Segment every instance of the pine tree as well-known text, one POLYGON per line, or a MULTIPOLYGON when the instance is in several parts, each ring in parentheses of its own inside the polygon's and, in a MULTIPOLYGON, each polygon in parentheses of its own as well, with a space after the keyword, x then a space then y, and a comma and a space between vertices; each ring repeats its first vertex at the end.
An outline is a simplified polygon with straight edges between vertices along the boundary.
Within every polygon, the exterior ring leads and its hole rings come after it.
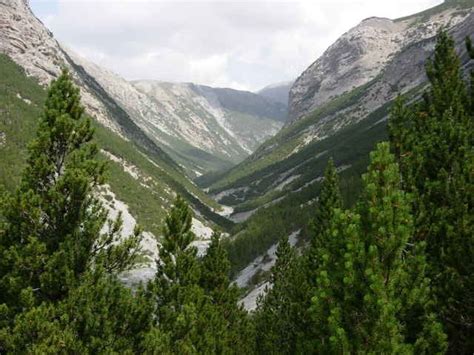
MULTIPOLYGON (((325 236, 317 251, 321 261, 317 268, 316 286, 311 311, 318 332, 314 345, 317 353, 355 353, 359 352, 380 353, 412 352, 417 351, 443 352, 444 346, 441 328, 427 311, 423 314, 423 322, 414 337, 416 341, 411 341, 403 326, 404 319, 399 316, 408 306, 407 298, 401 292, 401 286, 406 284, 406 275, 410 275, 410 264, 404 256, 413 231, 413 226, 408 196, 401 191, 399 173, 393 157, 389 152, 389 145, 384 143, 379 145, 371 155, 371 162, 367 173, 363 177, 364 187, 360 202, 355 211, 344 211, 335 208, 325 236)), ((429 302, 427 284, 411 282, 412 294, 423 295, 419 298, 419 302, 429 302)), ((422 304, 417 308, 425 310, 428 305, 422 304)))
POLYGON ((136 353, 142 351, 142 338, 151 327, 151 303, 143 295, 142 291, 138 290, 133 294, 131 290, 126 288, 114 277, 102 269, 96 269, 85 274, 79 287, 72 290, 66 299, 58 303, 43 303, 37 307, 28 307, 28 311, 19 314, 16 319, 11 331, 0 334, 0 338, 6 345, 7 351, 11 353, 108 353, 112 352, 121 353, 136 353))
POLYGON ((230 285, 229 275, 230 269, 230 263, 228 259, 227 254, 221 243, 221 237, 219 233, 214 233, 211 237, 211 242, 205 256, 203 257, 202 262, 201 284, 206 293, 218 304, 223 304, 228 302, 227 295, 230 285))
POLYGON ((279 241, 276 253, 277 258, 271 272, 270 285, 267 289, 266 295, 258 300, 257 305, 257 312, 255 316, 257 353, 272 354, 276 353, 287 354, 295 353, 299 336, 298 329, 299 316, 295 311, 295 307, 299 309, 300 303, 303 299, 302 294, 297 295, 300 285, 297 271, 297 258, 295 252, 289 243, 287 237, 284 237, 279 241))
POLYGON ((311 303, 311 297, 316 286, 316 271, 319 265, 322 261, 318 253, 318 249, 325 243, 326 232, 333 217, 335 209, 342 208, 342 201, 337 170, 332 159, 329 159, 327 166, 325 170, 320 193, 316 206, 314 219, 311 221, 309 230, 310 236, 310 244, 308 249, 304 252, 303 256, 299 262, 302 264, 300 267, 304 275, 304 280, 300 281, 299 285, 300 289, 304 294, 298 302, 300 303, 301 311, 297 313, 301 314, 298 321, 302 326, 301 334, 298 341, 298 347, 302 352, 307 353, 312 351, 314 347, 314 340, 318 329, 313 328, 314 322, 311 322, 311 317, 309 310, 311 303))
MULTIPOLYGON (((474 111, 474 70, 471 70, 470 77, 470 105, 469 110, 471 117, 474 111)), ((466 47, 469 55, 471 59, 474 59, 474 46, 472 45, 472 41, 469 35, 466 39, 466 47)))
MULTIPOLYGON (((474 156, 473 152, 474 134, 472 102, 466 88, 454 42, 445 32, 441 32, 438 37, 434 58, 427 64, 427 74, 431 85, 422 103, 404 109, 412 112, 407 115, 392 115, 392 122, 400 122, 391 126, 391 136, 393 141, 402 142, 399 157, 405 189, 414 193, 415 236, 417 241, 426 241, 426 249, 429 272, 437 298, 440 314, 449 336, 451 352, 471 353, 474 348, 472 328, 474 307, 472 293, 474 266, 472 255, 474 249, 473 184, 474 156), (395 130, 393 126, 403 127, 395 130)), ((472 52, 468 39, 468 49, 472 52)))
POLYGON ((336 168, 332 159, 330 159, 326 167, 320 193, 315 211, 315 215, 310 225, 310 232, 311 236, 310 241, 310 246, 305 254, 307 261, 307 266, 306 266, 309 285, 314 288, 314 283, 315 277, 314 273, 319 263, 317 250, 324 241, 325 232, 328 228, 334 213, 334 209, 342 208, 342 199, 339 184, 339 180, 336 168))
MULTIPOLYGON (((113 278, 116 273, 133 265, 140 239, 138 231, 124 242, 120 243, 121 220, 109 221, 107 231, 102 232, 107 219, 107 213, 97 197, 97 188, 103 181, 104 164, 95 159, 99 149, 92 143, 93 131, 89 120, 84 117, 78 89, 74 86, 68 73, 64 71, 60 77, 51 84, 35 140, 30 144, 28 161, 17 191, 2 200, 0 234, 0 311, 2 315, 0 335, 0 351, 7 349, 13 353, 22 352, 53 353, 61 351, 76 351, 72 342, 77 330, 68 328, 62 322, 67 312, 60 311, 64 302, 71 302, 72 292, 80 290, 89 273, 95 270, 104 270, 104 277, 113 278)), ((98 282, 83 289, 86 294, 101 284, 98 282)), ((86 308, 78 307, 78 311, 70 316, 76 319, 86 308)), ((122 302, 111 297, 105 303, 122 302)), ((93 336, 98 337, 104 329, 97 330, 93 336)))
MULTIPOLYGON (((184 200, 178 196, 171 210, 165 220, 165 225, 163 229, 163 236, 159 250, 159 257, 155 279, 150 286, 150 292, 155 301, 155 325, 157 329, 151 333, 159 334, 161 338, 168 338, 167 342, 173 347, 167 351, 176 352, 195 352, 198 334, 201 330, 197 328, 199 313, 205 302, 204 293, 198 284, 200 277, 200 270, 197 258, 197 249, 191 245, 195 238, 195 234, 191 231, 192 219, 192 212, 184 200)), ((149 334, 148 343, 153 343, 149 334)))
POLYGON ((230 263, 228 259, 227 254, 221 243, 221 238, 219 233, 214 233, 211 238, 211 242, 206 254, 202 260, 201 285, 205 293, 210 299, 210 304, 214 311, 216 316, 207 320, 207 325, 213 328, 212 332, 216 340, 213 351, 216 353, 233 353, 237 352, 249 354, 254 352, 254 337, 252 325, 248 317, 247 312, 238 305, 239 297, 239 292, 237 287, 230 283, 229 277, 230 269, 230 263), (208 324, 213 321, 212 325, 208 324))
POLYGON ((29 147, 29 157, 18 191, 3 200, 2 207, 3 224, 0 228, 0 303, 15 304, 20 291, 31 286, 38 300, 61 300, 77 282, 80 276, 95 262, 106 262, 110 271, 123 269, 129 266, 133 258, 129 258, 138 245, 138 236, 129 239, 126 246, 113 246, 120 228, 120 220, 114 223, 108 233, 102 234, 101 230, 107 220, 107 213, 95 195, 96 187, 103 182, 104 165, 95 158, 98 151, 97 146, 92 143, 93 131, 90 125, 90 120, 84 117, 78 89, 74 86, 66 70, 50 87, 43 114, 40 120, 37 137, 29 147), (106 252, 116 260, 98 256, 106 252))
POLYGON ((322 183, 321 190, 319 195, 313 223, 312 232, 311 244, 316 246, 318 241, 318 236, 324 232, 327 228, 331 219, 334 208, 342 208, 342 199, 339 187, 339 180, 336 167, 335 167, 333 159, 329 159, 327 166, 324 173, 324 179, 322 183))

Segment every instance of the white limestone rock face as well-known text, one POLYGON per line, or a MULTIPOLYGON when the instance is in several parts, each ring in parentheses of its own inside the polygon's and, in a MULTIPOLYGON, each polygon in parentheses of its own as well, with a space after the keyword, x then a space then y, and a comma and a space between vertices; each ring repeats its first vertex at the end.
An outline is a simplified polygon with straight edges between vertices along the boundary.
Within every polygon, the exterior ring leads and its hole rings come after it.
POLYGON ((34 77, 43 85, 47 85, 52 80, 58 77, 63 67, 68 68, 81 90, 82 100, 87 112, 103 124, 116 132, 120 131, 117 126, 109 116, 104 106, 83 83, 78 73, 74 70, 59 43, 55 40, 53 35, 39 19, 35 17, 30 8, 27 0, 0 0, 0 53, 6 54, 25 70, 26 74, 34 77))
POLYGON ((288 106, 289 92, 294 82, 293 80, 291 81, 282 82, 269 85, 263 88, 256 93, 259 95, 265 97, 273 101, 281 103, 286 107, 288 106))
POLYGON ((68 69, 81 90, 82 102, 89 114, 110 129, 127 139, 152 140, 147 145, 153 144, 164 149, 180 164, 184 164, 189 176, 198 176, 209 171, 209 167, 201 167, 203 161, 207 162, 206 158, 198 158, 210 154, 216 159, 215 164, 221 164, 220 168, 239 162, 251 153, 264 141, 278 132, 286 118, 286 109, 283 105, 271 101, 252 93, 226 89, 216 89, 190 84, 176 84, 153 82, 128 82, 116 74, 81 57, 65 46, 57 42, 52 34, 32 12, 26 0, 0 0, 0 53, 4 53, 25 69, 26 74, 34 77, 43 85, 47 85, 53 79, 57 78, 64 67, 68 69), (229 103, 239 103, 232 109, 222 104, 222 92, 229 103), (218 96, 214 90, 220 90, 218 96))
POLYGON ((332 45, 310 66, 305 70, 295 82, 290 91, 289 108, 290 122, 295 121, 332 99, 344 93, 369 82, 382 72, 385 67, 396 53, 412 44, 434 36, 443 27, 450 28, 462 22, 469 15, 469 11, 461 11, 451 8, 433 15, 427 18, 414 15, 404 20, 395 20, 373 17, 365 20, 344 34, 332 45))

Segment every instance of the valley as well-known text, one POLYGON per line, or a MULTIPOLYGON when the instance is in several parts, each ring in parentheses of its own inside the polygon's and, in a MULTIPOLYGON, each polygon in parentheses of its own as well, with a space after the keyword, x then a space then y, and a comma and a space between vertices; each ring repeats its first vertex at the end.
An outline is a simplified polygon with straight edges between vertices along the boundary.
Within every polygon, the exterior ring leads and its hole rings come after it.
MULTIPOLYGON (((143 285, 149 281, 166 283, 166 277, 156 278, 170 262, 178 264, 169 250, 182 248, 183 266, 191 268, 204 261, 209 254, 217 260, 201 272, 216 272, 212 267, 223 268, 230 292, 226 294, 239 310, 233 310, 235 319, 249 311, 252 316, 264 307, 265 294, 276 295, 287 287, 298 297, 312 287, 302 282, 301 291, 289 283, 280 285, 274 270, 307 268, 306 251, 316 247, 312 238, 321 223, 321 197, 327 198, 328 166, 332 166, 338 182, 337 204, 331 211, 334 225, 326 226, 332 235, 374 233, 363 230, 372 210, 360 201, 373 193, 372 200, 382 204, 368 182, 375 175, 365 174, 369 166, 384 167, 383 156, 390 150, 378 143, 395 139, 389 121, 399 113, 394 111, 401 100, 414 108, 421 107, 435 80, 428 74, 441 33, 447 33, 458 56, 463 81, 473 83, 474 62, 465 39, 474 37, 474 0, 448 0, 428 10, 398 19, 370 17, 345 32, 294 80, 270 84, 255 92, 184 82, 174 82, 149 79, 129 80, 81 56, 56 39, 53 33, 34 15, 28 0, 0 0, 0 195, 8 196, 23 183, 25 167, 30 166, 29 147, 45 116, 44 104, 49 98, 48 85, 67 73, 79 90, 86 117, 90 119, 100 162, 106 164, 105 179, 94 192, 111 219, 121 218, 123 222, 112 245, 125 241, 137 231, 142 237, 135 263, 118 274, 120 282, 141 296, 143 285), (169 236, 178 238, 175 246, 169 236), (221 236, 217 243, 214 231, 221 236)), ((347 252, 333 266, 347 265, 353 247, 336 240, 329 246, 334 254, 318 254, 318 283, 339 249, 347 252)), ((386 209, 408 229, 418 227, 419 220, 397 215, 390 206, 386 209)), ((387 217, 377 227, 380 234, 391 227, 391 217, 387 217)), ((304 305, 308 310, 326 296, 317 294, 304 305)), ((474 90, 467 83, 466 96, 458 100, 468 107, 468 90, 474 90)), ((101 233, 107 234, 113 227, 103 223, 101 233)), ((407 290, 413 281, 403 273, 407 290)), ((169 345, 164 339, 163 344, 153 344, 153 349, 169 345)), ((397 195, 393 200, 402 205, 404 200, 397 195)), ((198 317, 186 309, 186 317, 198 317)), ((412 175, 397 184, 407 184, 412 175)), ((406 195, 417 196, 415 189, 406 195)), ((394 154, 401 162, 405 156, 394 154)), ((449 235, 453 229, 443 226, 449 235)))

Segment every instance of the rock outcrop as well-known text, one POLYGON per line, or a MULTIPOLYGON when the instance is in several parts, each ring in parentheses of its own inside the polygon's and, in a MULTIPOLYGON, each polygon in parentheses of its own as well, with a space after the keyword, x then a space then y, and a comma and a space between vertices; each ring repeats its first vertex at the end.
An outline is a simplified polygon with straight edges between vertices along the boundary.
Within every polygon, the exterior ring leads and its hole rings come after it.
POLYGON ((60 45, 51 33, 39 19, 35 17, 30 8, 27 0, 0 0, 0 52, 4 53, 25 69, 27 75, 35 77, 41 85, 46 85, 61 73, 62 68, 68 68, 81 89, 82 101, 88 113, 95 117, 101 123, 116 132, 120 132, 120 128, 111 117, 103 103, 91 92, 83 82, 79 74, 75 71, 60 45))

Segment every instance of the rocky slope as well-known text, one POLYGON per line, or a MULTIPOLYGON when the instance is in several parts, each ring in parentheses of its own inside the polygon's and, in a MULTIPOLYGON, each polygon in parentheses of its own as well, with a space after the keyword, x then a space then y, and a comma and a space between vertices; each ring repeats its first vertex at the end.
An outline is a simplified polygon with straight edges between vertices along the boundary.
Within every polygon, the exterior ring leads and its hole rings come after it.
MULTIPOLYGON (((239 260, 246 262, 238 276, 259 268, 262 264, 252 262, 256 251, 263 255, 278 239, 278 230, 273 227, 272 220, 282 220, 294 230, 302 228, 304 238, 308 222, 312 217, 312 206, 318 197, 324 169, 330 156, 333 158, 340 174, 342 194, 347 203, 354 203, 360 183, 360 176, 366 169, 369 153, 378 141, 387 139, 387 120, 390 108, 399 93, 404 94, 408 100, 418 100, 426 88, 425 62, 432 54, 436 43, 435 28, 443 22, 454 39, 466 74, 474 67, 474 63, 467 58, 464 41, 466 36, 474 37, 474 0, 448 2, 419 14, 395 21, 380 19, 368 19, 357 28, 373 27, 382 23, 392 27, 409 22, 413 25, 407 29, 415 40, 411 40, 387 56, 386 42, 382 41, 383 46, 378 47, 372 40, 372 29, 364 34, 368 38, 358 38, 359 42, 370 43, 373 48, 369 58, 353 59, 351 68, 347 57, 335 51, 325 60, 329 63, 333 62, 334 72, 328 71, 335 81, 340 80, 342 88, 327 86, 328 82, 322 80, 322 85, 312 92, 310 87, 313 83, 308 79, 306 97, 301 93, 294 93, 303 100, 294 102, 293 121, 287 124, 276 136, 265 143, 253 154, 242 163, 223 175, 201 180, 218 201, 234 208, 232 218, 241 222, 242 231, 233 237, 231 251, 237 251, 239 260), (242 247, 250 242, 254 246, 251 253, 242 247), (361 66, 368 77, 358 76, 361 66), (345 67, 345 76, 336 70, 345 67), (251 230, 253 235, 249 238, 245 230, 251 230), (303 217, 294 223, 295 215, 303 217)), ((255 306, 255 297, 263 292, 268 285, 265 278, 259 277, 259 283, 251 288, 242 303, 250 309, 255 306)), ((302 78, 311 79, 308 73, 316 65, 312 65, 297 81, 293 89, 302 87, 302 78)), ((329 48, 324 57, 332 52, 329 48)), ((315 62, 321 65, 322 58, 315 62)), ((395 50, 388 45, 391 52, 395 50)))
POLYGON ((462 22, 468 16, 468 11, 442 4, 432 15, 424 13, 397 20, 393 20, 385 18, 368 18, 344 34, 332 45, 307 69, 300 76, 295 82, 290 91, 289 110, 291 121, 294 121, 306 115, 330 100, 353 89, 369 82, 379 75, 397 52, 413 44, 434 36, 441 27, 452 27, 462 22))
POLYGON ((141 81, 129 82, 118 75, 83 58, 63 46, 65 52, 72 61, 94 79, 152 140, 164 150, 176 161, 183 166, 192 178, 207 172, 226 168, 241 161, 255 150, 264 141, 277 133, 286 119, 286 110, 280 104, 267 100, 249 92, 227 89, 218 89, 186 83, 168 83, 152 81, 141 81), (231 105, 237 101, 241 105, 231 105))
MULTIPOLYGON (((213 88, 189 83, 171 83, 152 81, 136 81, 132 84, 141 93, 146 95, 152 103, 136 115, 143 117, 144 128, 178 154, 169 153, 184 165, 187 159, 195 162, 194 169, 197 175, 207 171, 204 159, 198 159, 206 152, 222 161, 234 164, 242 160, 251 153, 263 142, 277 133, 286 119, 286 110, 281 104, 275 103, 252 93, 230 89, 213 88)), ((131 105, 121 100, 126 107, 141 108, 136 104, 131 105)))
MULTIPOLYGON (((58 42, 54 39, 53 34, 44 26, 42 22, 33 15, 28 4, 28 0, 0 0, 0 53, 4 53, 25 69, 27 74, 36 78, 42 85, 46 85, 60 74, 62 66, 70 67, 68 59, 58 42)), ((94 116, 97 120, 116 132, 121 130, 109 115, 106 108, 84 84, 78 74, 73 71, 76 81, 80 82, 81 92, 84 104, 90 114, 94 116)))

